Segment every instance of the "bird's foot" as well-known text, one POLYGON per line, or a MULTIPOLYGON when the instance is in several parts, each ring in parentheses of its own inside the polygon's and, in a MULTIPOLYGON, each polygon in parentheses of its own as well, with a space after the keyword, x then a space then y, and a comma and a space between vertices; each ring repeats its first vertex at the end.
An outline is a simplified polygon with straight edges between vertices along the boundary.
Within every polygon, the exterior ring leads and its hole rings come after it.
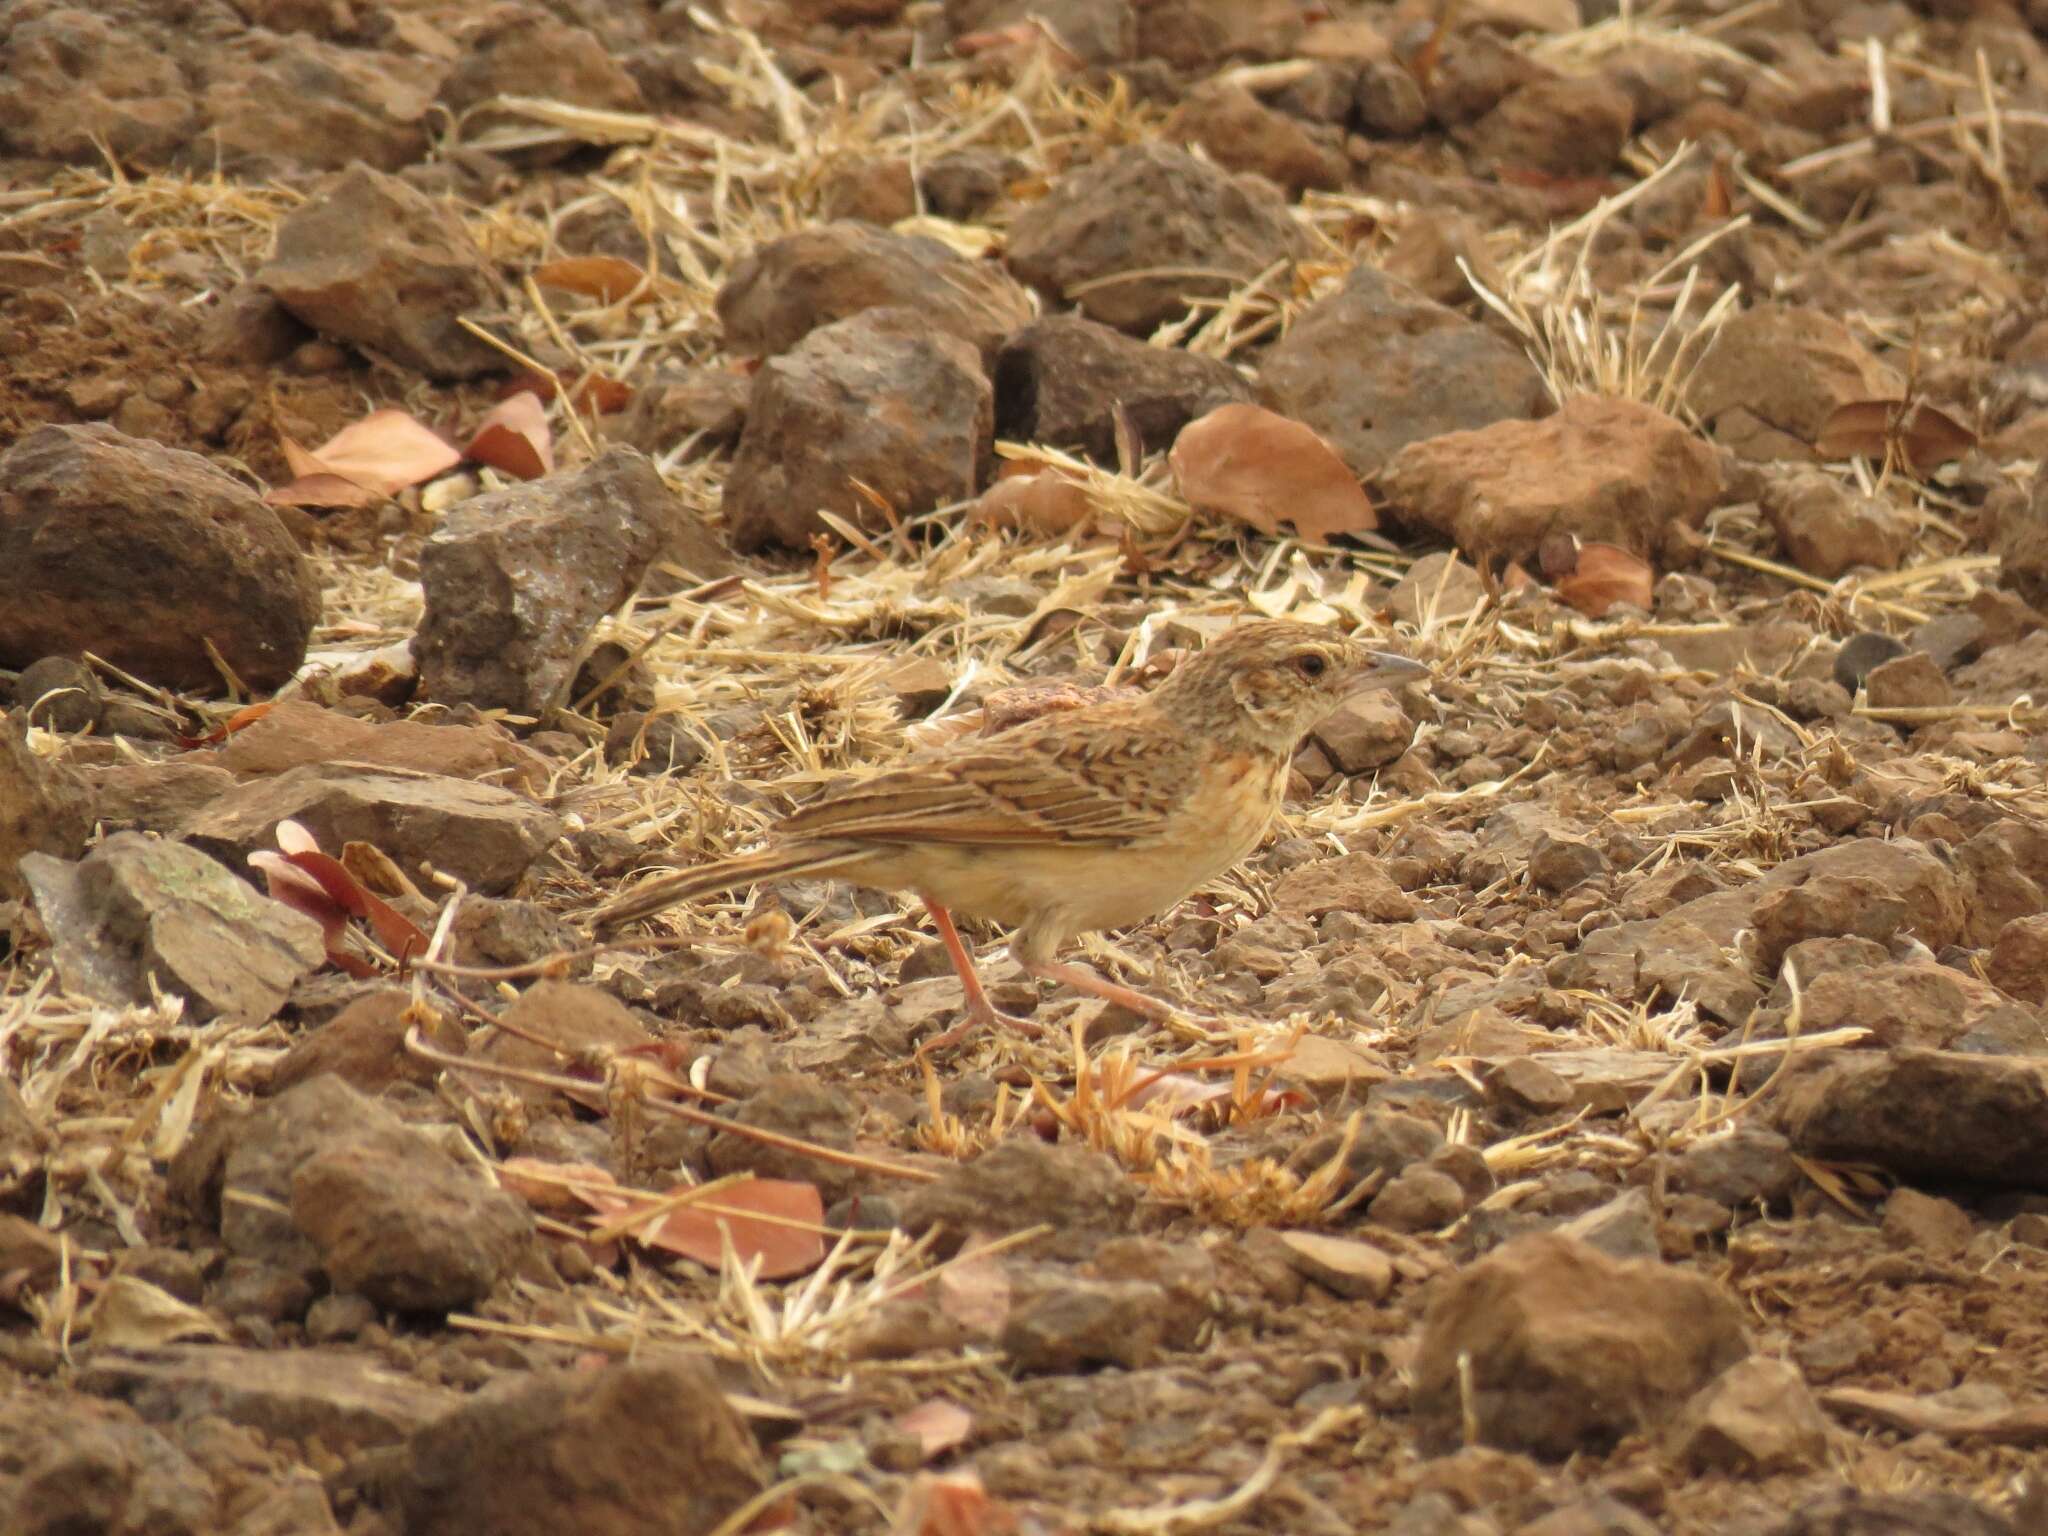
POLYGON ((996 1009, 983 996, 971 999, 965 1015, 959 1023, 919 1044, 916 1054, 919 1058, 934 1057, 950 1052, 980 1028, 1005 1028, 1031 1038, 1042 1038, 1046 1032, 1044 1026, 1028 1019, 1004 1013, 996 1009))
POLYGON ((1078 991, 1112 1002, 1154 1023, 1176 1028, 1192 1025, 1198 1032, 1226 1028, 1226 1021, 1194 1012, 1106 979, 1079 965, 1061 962, 1043 962, 1026 967, 1033 977, 1064 984, 1078 991))

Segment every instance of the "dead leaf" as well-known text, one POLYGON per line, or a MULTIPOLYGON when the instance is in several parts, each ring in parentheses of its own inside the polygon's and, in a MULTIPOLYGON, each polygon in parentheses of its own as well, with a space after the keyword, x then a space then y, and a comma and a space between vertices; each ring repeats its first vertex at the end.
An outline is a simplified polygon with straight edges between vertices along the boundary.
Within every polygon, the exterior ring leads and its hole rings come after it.
POLYGON ((1648 612, 1653 602, 1655 572, 1648 562, 1618 546, 1600 542, 1587 542, 1580 547, 1575 569, 1554 581, 1554 591, 1559 600, 1591 617, 1601 617, 1618 604, 1626 604, 1648 612))
POLYGON ((466 457, 526 481, 551 473, 555 465, 545 407, 536 395, 522 390, 499 403, 484 417, 466 450, 466 457))
POLYGON ((1942 464, 1962 456, 1977 445, 1976 434, 1943 411, 1920 401, 1909 406, 1906 400, 1875 399, 1845 402, 1828 417, 1815 440, 1815 451, 1822 459, 1833 460, 1859 456, 1882 461, 1896 448, 1896 458, 1915 475, 1924 476, 1942 464))
POLYGON ((203 736, 178 738, 179 746, 187 750, 219 744, 235 733, 252 725, 269 713, 277 701, 271 700, 249 705, 234 713, 221 726, 203 736))
POLYGON ((635 398, 632 386, 597 372, 554 372, 546 375, 526 370, 500 386, 495 397, 502 401, 522 392, 533 394, 545 404, 552 403, 560 393, 583 415, 614 414, 627 408, 635 398))
POLYGON ((591 1203, 579 1194, 579 1187, 616 1186, 616 1182, 608 1171, 597 1165, 555 1162, 526 1156, 515 1156, 504 1160, 496 1166, 500 1185, 540 1213, 560 1216, 588 1209, 591 1203))
POLYGON ((282 439, 282 449, 295 478, 288 484, 268 492, 264 500, 273 505, 328 506, 368 505, 440 474, 460 463, 462 454, 439 435, 402 410, 380 409, 349 425, 311 453, 288 437, 282 439))
POLYGON ((545 286, 577 293, 610 305, 637 293, 635 303, 653 302, 655 297, 644 270, 632 262, 614 256, 592 255, 560 258, 542 264, 534 273, 535 281, 545 286))
POLYGON ((379 967, 347 944, 353 920, 364 920, 403 973, 413 955, 424 953, 429 942, 424 932, 378 896, 371 893, 340 861, 321 851, 312 835, 301 824, 285 819, 275 830, 280 852, 259 851, 248 856, 248 863, 263 873, 270 896, 321 924, 329 962, 350 975, 362 978, 377 974, 379 967))
POLYGON ((1007 1320, 1011 1303, 1011 1287, 1008 1275, 997 1258, 985 1252, 965 1252, 941 1269, 936 1278, 936 1303, 943 1314, 974 1334, 992 1337, 1000 1332, 1007 1320))
POLYGON ((1054 536, 1070 532, 1093 516, 1093 506, 1082 485, 1049 468, 1040 472, 1007 476, 996 481, 976 502, 973 517, 989 525, 1054 536))
POLYGON ((1279 534, 1282 521, 1291 522, 1303 538, 1322 544, 1335 534, 1367 532, 1377 527, 1376 513, 1355 475, 1329 445, 1308 426, 1257 406, 1233 403, 1212 411, 1181 429, 1168 458, 1183 496, 1195 508, 1234 516, 1265 533, 1279 534))
POLYGON ((925 1460, 930 1460, 964 1443, 973 1429, 974 1418, 968 1410, 946 1399, 934 1397, 896 1416, 894 1427, 917 1437, 925 1460))
MULTIPOLYGON (((631 1228, 627 1234, 636 1241, 717 1269, 722 1266, 725 1250, 724 1231, 730 1231, 732 1251, 741 1262, 760 1261, 759 1276, 764 1279, 781 1279, 808 1272, 822 1262, 826 1248, 822 1227, 824 1211, 819 1188, 809 1182, 754 1178, 631 1228)), ((628 1217, 640 1201, 579 1189, 580 1197, 610 1218, 628 1217)), ((682 1193, 689 1187, 680 1185, 672 1193, 682 1193)))
POLYGON ((890 1536, 1004 1536, 1018 1530, 1017 1514, 1006 1503, 989 1498, 977 1474, 965 1472, 944 1475, 920 1473, 905 1490, 890 1526, 890 1536))
POLYGON ((95 1348, 151 1350, 181 1339, 196 1338, 227 1339, 228 1333, 221 1323, 207 1313, 180 1300, 160 1288, 130 1275, 116 1275, 108 1280, 86 1315, 95 1348))

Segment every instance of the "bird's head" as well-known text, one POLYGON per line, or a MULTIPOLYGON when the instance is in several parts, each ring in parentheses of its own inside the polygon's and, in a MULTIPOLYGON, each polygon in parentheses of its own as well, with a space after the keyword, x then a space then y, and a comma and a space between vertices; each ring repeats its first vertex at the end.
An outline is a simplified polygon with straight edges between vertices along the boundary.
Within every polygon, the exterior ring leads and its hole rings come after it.
POLYGON ((1310 730, 1346 700, 1359 693, 1423 680, 1429 673, 1425 665, 1391 653, 1375 651, 1330 630, 1293 621, 1259 620, 1237 624, 1175 670, 1161 690, 1160 703, 1196 725, 1250 737, 1260 745, 1290 754, 1310 730))

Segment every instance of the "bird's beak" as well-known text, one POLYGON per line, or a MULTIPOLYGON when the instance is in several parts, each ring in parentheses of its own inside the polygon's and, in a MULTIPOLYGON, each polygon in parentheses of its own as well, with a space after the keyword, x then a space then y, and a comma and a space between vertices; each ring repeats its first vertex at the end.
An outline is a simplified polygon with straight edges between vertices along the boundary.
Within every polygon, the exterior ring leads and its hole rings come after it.
POLYGON ((1348 692, 1352 694, 1402 687, 1425 680, 1430 674, 1430 669, 1423 663, 1389 652, 1365 651, 1358 671, 1348 692))

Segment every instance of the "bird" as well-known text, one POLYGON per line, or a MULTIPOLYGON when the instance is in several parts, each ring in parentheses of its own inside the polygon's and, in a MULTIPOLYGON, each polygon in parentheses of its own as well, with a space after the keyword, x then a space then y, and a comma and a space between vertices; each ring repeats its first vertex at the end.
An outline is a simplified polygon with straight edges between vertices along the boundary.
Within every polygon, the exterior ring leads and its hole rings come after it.
POLYGON ((1040 716, 988 737, 949 743, 872 775, 841 780, 782 820, 759 851, 653 877, 591 914, 600 935, 684 900, 783 879, 821 876, 920 897, 965 991, 964 1020, 920 1049, 939 1049, 984 1026, 1004 1025, 1034 1036, 1040 1027, 994 1009, 952 917, 955 911, 1010 927, 1010 951, 1028 975, 1111 1000, 1153 1021, 1171 1019, 1172 1007, 1057 957, 1081 933, 1147 921, 1244 859, 1259 845, 1280 809, 1294 753, 1310 730, 1359 693, 1422 681, 1428 667, 1325 628, 1291 620, 1241 620, 1183 661, 1148 694, 1107 699, 1040 716))

